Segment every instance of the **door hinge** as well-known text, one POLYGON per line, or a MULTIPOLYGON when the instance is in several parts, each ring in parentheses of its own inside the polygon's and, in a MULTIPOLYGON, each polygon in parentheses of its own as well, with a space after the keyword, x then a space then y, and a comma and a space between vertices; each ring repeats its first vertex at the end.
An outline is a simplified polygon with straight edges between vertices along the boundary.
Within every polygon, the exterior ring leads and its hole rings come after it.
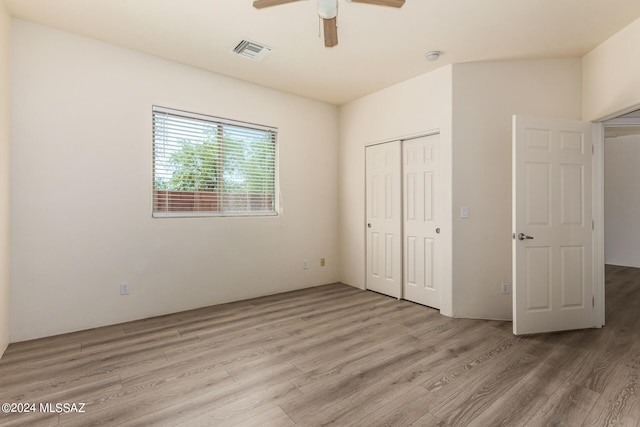
POLYGON ((592 307, 595 307, 595 296, 592 296, 592 307))
POLYGON ((592 145, 592 154, 595 154, 595 147, 596 146, 592 145))
POLYGON ((592 220, 592 230, 595 230, 595 222, 596 221, 592 220))

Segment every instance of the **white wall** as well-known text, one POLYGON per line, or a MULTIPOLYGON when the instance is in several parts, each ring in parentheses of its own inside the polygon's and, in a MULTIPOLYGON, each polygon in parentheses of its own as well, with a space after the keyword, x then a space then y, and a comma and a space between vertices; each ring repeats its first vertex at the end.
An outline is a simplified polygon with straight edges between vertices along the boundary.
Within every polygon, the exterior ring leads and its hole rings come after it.
POLYGON ((11 336, 12 342, 338 281, 337 218, 337 173, 338 110, 334 106, 301 98, 30 23, 13 21, 12 46, 12 183, 12 253, 11 336), (280 185, 282 209, 280 217, 254 218, 151 219, 151 112, 152 104, 278 127, 280 185), (119 283, 128 281, 131 295, 119 297, 119 283), (302 270, 302 258, 310 259, 310 269, 302 270), (327 267, 319 267, 319 257, 326 257, 327 267))
POLYGON ((640 135, 630 135, 606 139, 604 144, 605 158, 605 201, 604 205, 605 213, 605 262, 609 264, 634 267, 640 267, 640 188, 637 184, 640 180, 640 135))
POLYGON ((510 61, 458 64, 453 67, 453 291, 454 315, 461 317, 503 319, 512 319, 512 295, 502 295, 501 282, 511 282, 511 172, 512 114, 521 114, 572 119, 579 119, 581 110, 581 63, 579 59, 510 61), (464 206, 469 208, 469 218, 460 218, 460 209, 464 206))
MULTIPOLYGON (((360 288, 365 287, 365 170, 365 146, 372 143, 387 141, 435 130, 440 130, 442 183, 445 188, 450 188, 451 130, 451 67, 447 66, 344 105, 340 108, 339 189, 339 233, 340 237, 341 281, 360 288)), ((441 311, 446 314, 451 314, 451 300, 450 277, 443 277, 445 286, 441 311)), ((451 253, 450 241, 451 231, 450 222, 441 225, 443 246, 446 253, 451 253)), ((450 190, 443 201, 446 210, 445 217, 450 218, 450 190)), ((450 274, 451 268, 448 264, 444 269, 450 274)))
POLYGON ((0 358, 9 344, 10 276, 9 272, 10 258, 10 211, 9 198, 10 190, 9 185, 10 151, 9 147, 10 135, 10 72, 9 68, 10 60, 10 36, 11 20, 4 8, 4 4, 0 1, 0 358))
POLYGON ((621 112, 628 112, 632 107, 640 106, 640 54, 638 47, 640 43, 640 18, 639 18, 583 57, 583 120, 594 121, 612 117, 621 112))

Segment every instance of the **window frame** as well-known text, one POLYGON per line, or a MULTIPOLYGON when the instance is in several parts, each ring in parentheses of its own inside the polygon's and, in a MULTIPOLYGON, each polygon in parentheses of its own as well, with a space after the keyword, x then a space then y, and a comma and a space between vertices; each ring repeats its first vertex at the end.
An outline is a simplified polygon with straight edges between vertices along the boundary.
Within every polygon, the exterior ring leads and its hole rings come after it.
MULTIPOLYGON (((279 177, 279 157, 278 128, 269 126, 217 117, 204 114, 153 105, 152 110, 151 132, 152 148, 152 180, 151 209, 153 218, 186 218, 209 217, 278 217, 280 210, 279 177), (273 201, 272 199, 273 209, 269 210, 178 210, 157 211, 157 192, 164 191, 176 191, 174 190, 161 190, 156 188, 156 171, 157 167, 156 160, 156 114, 164 114, 178 118, 191 119, 201 122, 208 122, 215 126, 242 128, 252 131, 265 132, 270 134, 273 141, 273 201)), ((223 192, 219 189, 215 191, 204 191, 204 193, 215 194, 218 199, 223 192)), ((183 193, 202 193, 202 191, 187 191, 183 193)), ((233 194, 243 194, 241 193, 229 193, 233 194)), ((223 169, 220 174, 224 173, 223 169)))

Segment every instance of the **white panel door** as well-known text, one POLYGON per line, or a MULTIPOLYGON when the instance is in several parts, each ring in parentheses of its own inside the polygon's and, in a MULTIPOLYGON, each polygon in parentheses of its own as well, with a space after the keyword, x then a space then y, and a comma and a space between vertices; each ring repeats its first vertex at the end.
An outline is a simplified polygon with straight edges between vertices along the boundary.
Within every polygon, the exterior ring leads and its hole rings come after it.
POLYGON ((526 334, 594 327, 595 321, 593 278, 592 207, 592 129, 590 123, 562 120, 514 116, 513 123, 513 334, 526 334))
POLYGON ((403 298, 415 302, 435 308, 440 308, 440 294, 439 269, 442 264, 439 258, 441 254, 438 241, 440 213, 438 196, 439 134, 403 141, 403 202, 404 228, 403 232, 404 252, 403 298))
POLYGON ((387 143, 366 147, 366 215, 367 219, 366 238, 366 285, 367 289, 382 293, 397 298, 401 298, 402 274, 402 259, 401 236, 402 227, 401 208, 401 141, 395 141, 387 143))

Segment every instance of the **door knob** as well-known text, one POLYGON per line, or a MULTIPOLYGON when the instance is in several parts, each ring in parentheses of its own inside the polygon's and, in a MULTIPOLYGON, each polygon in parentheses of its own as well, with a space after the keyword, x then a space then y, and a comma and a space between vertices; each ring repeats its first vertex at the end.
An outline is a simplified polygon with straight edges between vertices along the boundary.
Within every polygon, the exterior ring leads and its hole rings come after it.
POLYGON ((435 231, 438 235, 440 233, 440 229, 438 226, 435 230, 435 231))
POLYGON ((372 226, 371 223, 368 223, 367 226, 369 228, 373 227, 372 226))
POLYGON ((529 236, 523 233, 519 233, 517 237, 519 241, 520 240, 535 239, 531 236, 529 236))

